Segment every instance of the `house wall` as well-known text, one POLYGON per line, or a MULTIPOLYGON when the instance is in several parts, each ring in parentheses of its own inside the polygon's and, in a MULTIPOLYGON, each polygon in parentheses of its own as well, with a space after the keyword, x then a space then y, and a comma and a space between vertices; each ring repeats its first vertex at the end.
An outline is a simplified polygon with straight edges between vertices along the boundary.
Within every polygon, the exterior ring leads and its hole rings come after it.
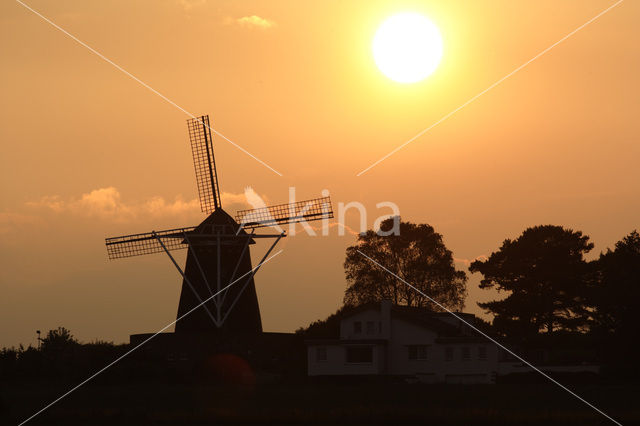
POLYGON ((369 344, 363 344, 363 346, 372 346, 372 353, 373 357, 371 363, 348 363, 346 359, 346 346, 334 344, 314 344, 308 346, 307 350, 308 366, 308 376, 329 375, 373 375, 384 374, 385 362, 385 349, 383 345, 369 344), (326 360, 317 360, 317 348, 324 348, 326 351, 326 360))
POLYGON ((389 320, 384 321, 381 312, 373 309, 355 314, 341 321, 340 326, 340 339, 343 340, 347 339, 351 340, 366 339, 389 339, 390 335, 389 320), (369 333, 367 330, 367 323, 373 323, 373 332, 369 333), (361 327, 361 332, 357 333, 355 329, 355 323, 360 323, 361 327))
POLYGON ((478 343, 447 343, 439 345, 437 356, 441 374, 439 378, 441 382, 452 383, 492 383, 495 376, 498 370, 498 347, 488 341, 483 341, 478 343), (447 347, 452 351, 453 357, 447 360, 447 347), (469 358, 462 357, 466 347, 468 350, 469 358), (486 355, 483 359, 479 356, 482 347, 486 355))
POLYGON ((412 323, 393 318, 391 328, 392 337, 389 343, 389 374, 396 375, 418 375, 422 380, 431 382, 466 383, 490 383, 498 367, 498 348, 489 342, 449 343, 436 342, 437 337, 436 333, 412 323), (427 345, 427 356, 425 360, 409 360, 409 345, 427 345), (447 347, 452 353, 452 357, 447 359, 447 347), (462 357, 466 350, 468 357, 462 357), (484 353, 481 358, 481 346, 484 353))
POLYGON ((435 343, 436 334, 432 331, 405 321, 396 319, 392 319, 391 324, 391 338, 388 345, 389 361, 389 374, 396 375, 413 375, 417 373, 428 374, 435 374, 439 364, 435 362, 438 358, 433 355, 437 350, 435 343), (427 345, 427 360, 409 360, 408 355, 408 345, 427 345))

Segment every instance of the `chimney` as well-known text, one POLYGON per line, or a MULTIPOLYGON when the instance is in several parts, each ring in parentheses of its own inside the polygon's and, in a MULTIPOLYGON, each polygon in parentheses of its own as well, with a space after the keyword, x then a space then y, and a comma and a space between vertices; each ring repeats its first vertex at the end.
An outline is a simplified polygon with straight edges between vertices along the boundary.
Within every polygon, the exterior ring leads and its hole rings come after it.
POLYGON ((391 338, 391 313, 392 301, 387 299, 381 301, 380 309, 381 311, 381 325, 382 337, 391 338))

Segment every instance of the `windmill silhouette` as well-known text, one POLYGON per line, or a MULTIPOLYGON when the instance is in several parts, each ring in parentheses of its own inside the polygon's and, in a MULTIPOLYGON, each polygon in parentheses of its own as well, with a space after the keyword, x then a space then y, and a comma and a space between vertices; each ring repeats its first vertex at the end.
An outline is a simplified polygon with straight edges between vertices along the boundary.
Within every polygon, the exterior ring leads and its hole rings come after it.
POLYGON ((255 274, 281 238, 287 235, 277 226, 291 223, 332 218, 333 214, 330 198, 324 197, 303 201, 272 206, 262 204, 259 208, 237 211, 235 220, 222 209, 218 179, 213 151, 213 144, 208 115, 187 120, 201 208, 209 216, 196 226, 107 238, 106 245, 109 258, 116 259, 161 252, 165 252, 181 275, 183 280, 177 315, 178 319, 201 303, 203 305, 175 323, 175 334, 209 332, 221 335, 229 333, 255 334, 263 332, 254 279, 255 274), (252 268, 249 246, 258 238, 274 239, 272 244, 256 268, 252 268), (188 248, 184 271, 172 255, 170 251, 188 248), (256 229, 271 226, 278 227, 279 233, 257 234, 256 229), (224 291, 219 292, 239 277, 243 278, 224 291))

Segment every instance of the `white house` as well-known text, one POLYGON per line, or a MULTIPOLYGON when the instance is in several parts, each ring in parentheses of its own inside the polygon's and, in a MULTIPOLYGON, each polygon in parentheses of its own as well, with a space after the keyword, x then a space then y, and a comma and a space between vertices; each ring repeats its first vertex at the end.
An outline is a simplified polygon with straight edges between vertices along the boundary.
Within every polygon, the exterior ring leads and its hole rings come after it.
MULTIPOLYGON (((449 313, 436 313, 423 308, 392 305, 389 300, 378 304, 368 304, 361 306, 346 314, 340 320, 339 339, 307 340, 308 376, 381 375, 388 375, 414 378, 424 382, 439 383, 492 383, 498 371, 499 350, 496 346, 449 313)), ((457 313, 466 321, 473 324, 475 316, 471 314, 457 313)))

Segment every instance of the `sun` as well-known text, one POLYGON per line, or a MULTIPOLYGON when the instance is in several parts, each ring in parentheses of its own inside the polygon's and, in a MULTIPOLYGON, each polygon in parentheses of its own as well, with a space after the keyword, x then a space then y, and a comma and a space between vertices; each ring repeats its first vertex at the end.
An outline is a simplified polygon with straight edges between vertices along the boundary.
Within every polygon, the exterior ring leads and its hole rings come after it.
POLYGON ((443 52, 443 42, 438 28, 426 17, 416 13, 406 12, 391 16, 381 24, 374 37, 372 45, 374 60, 381 72, 394 81, 401 83, 414 83, 422 80, 434 72, 440 62, 443 52))

